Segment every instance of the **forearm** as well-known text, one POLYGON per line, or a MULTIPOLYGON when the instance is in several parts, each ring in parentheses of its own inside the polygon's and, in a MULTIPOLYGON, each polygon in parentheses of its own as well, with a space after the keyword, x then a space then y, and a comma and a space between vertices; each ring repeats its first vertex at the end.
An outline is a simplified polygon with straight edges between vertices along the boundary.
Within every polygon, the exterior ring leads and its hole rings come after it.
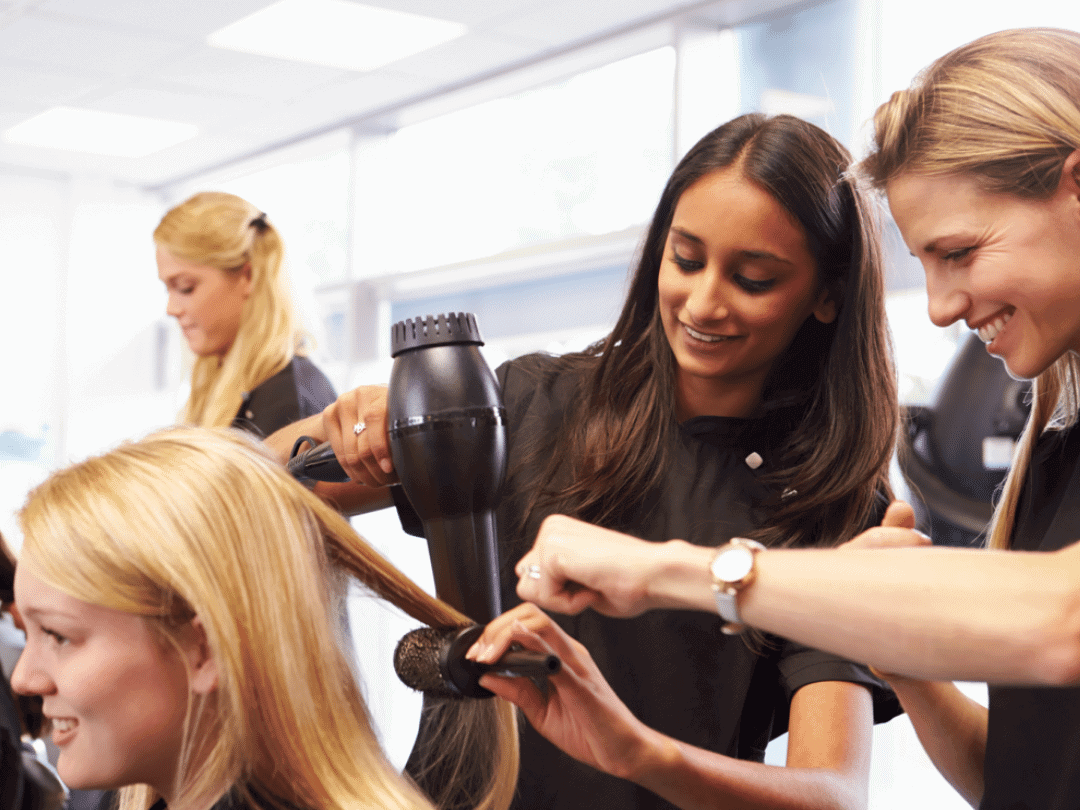
POLYGON ((739 597, 740 614, 752 626, 897 673, 924 679, 1062 684, 1080 680, 1080 610, 1077 603, 1077 547, 1060 552, 1042 554, 944 549, 901 549, 814 551, 769 551, 758 555, 756 579, 739 597))
POLYGON ((653 731, 649 747, 651 753, 626 777, 685 810, 764 810, 856 809, 866 807, 866 787, 857 778, 832 769, 783 767, 735 759, 694 747, 653 731))
POLYGON ((694 545, 681 540, 673 540, 651 547, 655 549, 650 565, 637 573, 642 581, 641 588, 647 592, 650 606, 657 608, 687 609, 715 613, 716 605, 708 566, 716 553, 716 548, 694 545))
POLYGON ((988 709, 964 695, 952 682, 924 681, 893 677, 890 683, 909 717, 923 747, 942 776, 974 807, 981 801, 984 784, 984 762, 987 734, 988 709))
POLYGON ((351 516, 362 514, 393 506, 393 501, 389 487, 371 487, 350 482, 339 483, 325 482, 316 482, 314 492, 344 515, 351 516))
POLYGON ((292 423, 274 432, 264 440, 264 444, 270 449, 280 462, 284 464, 289 460, 293 445, 302 436, 312 436, 319 442, 323 441, 323 432, 322 417, 320 413, 292 423))
MULTIPOLYGON (((743 621, 754 627, 899 674, 931 680, 960 680, 1061 685, 1080 682, 1080 542, 1053 553, 1009 552, 924 547, 912 542, 921 536, 896 522, 873 529, 835 550, 766 550, 757 555, 755 579, 739 591, 738 606, 743 621)), ((519 596, 556 611, 574 613, 589 607, 611 616, 633 616, 651 608, 714 609, 708 567, 715 550, 673 541, 656 545, 564 516, 554 515, 544 520, 534 546, 517 565, 519 596)))
POLYGON ((861 685, 845 682, 817 682, 798 688, 790 703, 787 766, 781 767, 735 759, 682 743, 646 728, 641 753, 632 760, 639 764, 629 778, 683 808, 800 808, 865 808, 867 803, 872 725, 871 692, 861 685))

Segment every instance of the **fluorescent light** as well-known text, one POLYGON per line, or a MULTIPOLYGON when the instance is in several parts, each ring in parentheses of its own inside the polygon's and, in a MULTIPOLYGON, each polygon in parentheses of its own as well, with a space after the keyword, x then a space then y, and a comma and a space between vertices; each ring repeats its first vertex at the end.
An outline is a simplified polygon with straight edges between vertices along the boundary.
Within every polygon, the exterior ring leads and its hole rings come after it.
POLYGON ((60 106, 53 108, 13 127, 4 133, 4 139, 11 143, 80 152, 123 157, 142 157, 193 137, 199 132, 194 125, 148 118, 60 106))
POLYGON ((209 45, 243 52, 357 71, 367 71, 425 50, 463 35, 467 29, 463 24, 341 0, 281 0, 211 34, 208 39, 209 45))

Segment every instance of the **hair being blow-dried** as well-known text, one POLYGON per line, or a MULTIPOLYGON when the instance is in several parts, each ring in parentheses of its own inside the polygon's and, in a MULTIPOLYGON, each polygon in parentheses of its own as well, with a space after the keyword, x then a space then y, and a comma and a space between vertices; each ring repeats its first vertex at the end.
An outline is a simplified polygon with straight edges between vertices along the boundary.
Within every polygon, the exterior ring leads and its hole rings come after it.
POLYGON ((156 244, 173 256, 234 275, 249 267, 252 279, 251 292, 243 307, 240 328, 232 345, 222 361, 215 356, 196 358, 192 372, 190 395, 183 416, 184 423, 207 427, 229 427, 241 406, 242 395, 284 368, 297 353, 301 353, 304 337, 296 323, 283 272, 284 245, 276 229, 256 207, 240 197, 222 192, 200 192, 166 213, 152 235, 156 244))
POLYGON ((735 170, 775 198, 803 229, 821 280, 838 306, 838 318, 829 325, 809 317, 771 372, 764 393, 766 407, 800 406, 802 413, 770 479, 778 493, 791 486, 800 496, 776 504, 756 536, 769 544, 839 543, 863 528, 874 511, 877 493, 889 491, 887 468, 898 424, 896 386, 884 310, 884 287, 875 221, 862 195, 845 173, 851 158, 842 145, 818 127, 794 117, 751 114, 734 119, 705 136, 683 157, 666 185, 644 241, 624 307, 611 334, 582 354, 565 356, 560 364, 587 367, 587 386, 578 402, 560 452, 551 454, 541 493, 533 498, 529 511, 553 504, 557 510, 618 528, 668 472, 667 449, 678 426, 675 414, 675 360, 660 321, 657 285, 668 233, 680 197, 696 181, 716 171, 735 170), (556 492, 552 486, 561 459, 579 459, 570 485, 556 492))
MULTIPOLYGON (((964 175, 974 179, 988 192, 1010 194, 1029 199, 1045 199, 1057 189, 1065 160, 1080 147, 1080 33, 1061 29, 1032 28, 1001 31, 980 38, 941 57, 919 74, 909 89, 897 92, 874 114, 875 140, 871 153, 859 167, 879 190, 901 174, 964 175)), ((1067 352, 1034 381, 1032 407, 989 532, 990 547, 1008 548, 1021 489, 1037 439, 1048 425, 1074 424, 1080 404, 1080 359, 1067 352)))
MULTIPOLYGON (((297 808, 352 810, 357 807, 431 808, 427 798, 387 762, 379 746, 340 637, 341 581, 333 569, 344 569, 377 594, 424 623, 442 626, 468 624, 467 618, 430 596, 400 573, 354 533, 346 520, 289 476, 252 441, 236 432, 178 428, 129 444, 56 473, 32 492, 19 518, 25 535, 21 563, 58 590, 87 602, 146 617, 169 640, 197 615, 221 676, 212 707, 192 701, 172 810, 206 807, 233 785, 297 808)), ((445 741, 452 769, 476 789, 476 806, 497 810, 508 806, 517 773, 517 741, 513 708, 502 701, 456 702, 449 730, 461 739, 445 741)), ((122 791, 124 810, 146 810, 156 798, 145 785, 122 791)))

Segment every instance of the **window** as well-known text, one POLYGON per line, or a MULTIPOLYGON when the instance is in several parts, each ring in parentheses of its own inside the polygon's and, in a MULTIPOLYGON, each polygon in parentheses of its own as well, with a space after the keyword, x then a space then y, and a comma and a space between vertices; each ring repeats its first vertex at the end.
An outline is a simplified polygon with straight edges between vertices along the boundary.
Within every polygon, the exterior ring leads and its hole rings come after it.
POLYGON ((672 91, 675 59, 673 47, 664 47, 581 74, 562 82, 482 104, 406 127, 357 151, 356 278, 376 278, 454 263, 578 235, 612 233, 648 219, 672 165, 672 91))

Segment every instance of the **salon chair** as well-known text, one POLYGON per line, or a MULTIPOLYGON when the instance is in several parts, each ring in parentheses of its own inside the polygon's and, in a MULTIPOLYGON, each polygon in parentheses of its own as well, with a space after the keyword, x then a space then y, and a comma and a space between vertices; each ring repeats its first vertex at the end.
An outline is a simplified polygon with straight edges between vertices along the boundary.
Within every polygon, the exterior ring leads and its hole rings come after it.
POLYGON ((962 343, 939 384, 932 406, 908 406, 898 454, 899 465, 912 491, 920 524, 938 545, 968 547, 982 545, 992 513, 994 499, 1008 471, 1013 448, 1027 418, 1030 382, 1011 379, 1000 359, 990 356, 974 333, 962 343))

